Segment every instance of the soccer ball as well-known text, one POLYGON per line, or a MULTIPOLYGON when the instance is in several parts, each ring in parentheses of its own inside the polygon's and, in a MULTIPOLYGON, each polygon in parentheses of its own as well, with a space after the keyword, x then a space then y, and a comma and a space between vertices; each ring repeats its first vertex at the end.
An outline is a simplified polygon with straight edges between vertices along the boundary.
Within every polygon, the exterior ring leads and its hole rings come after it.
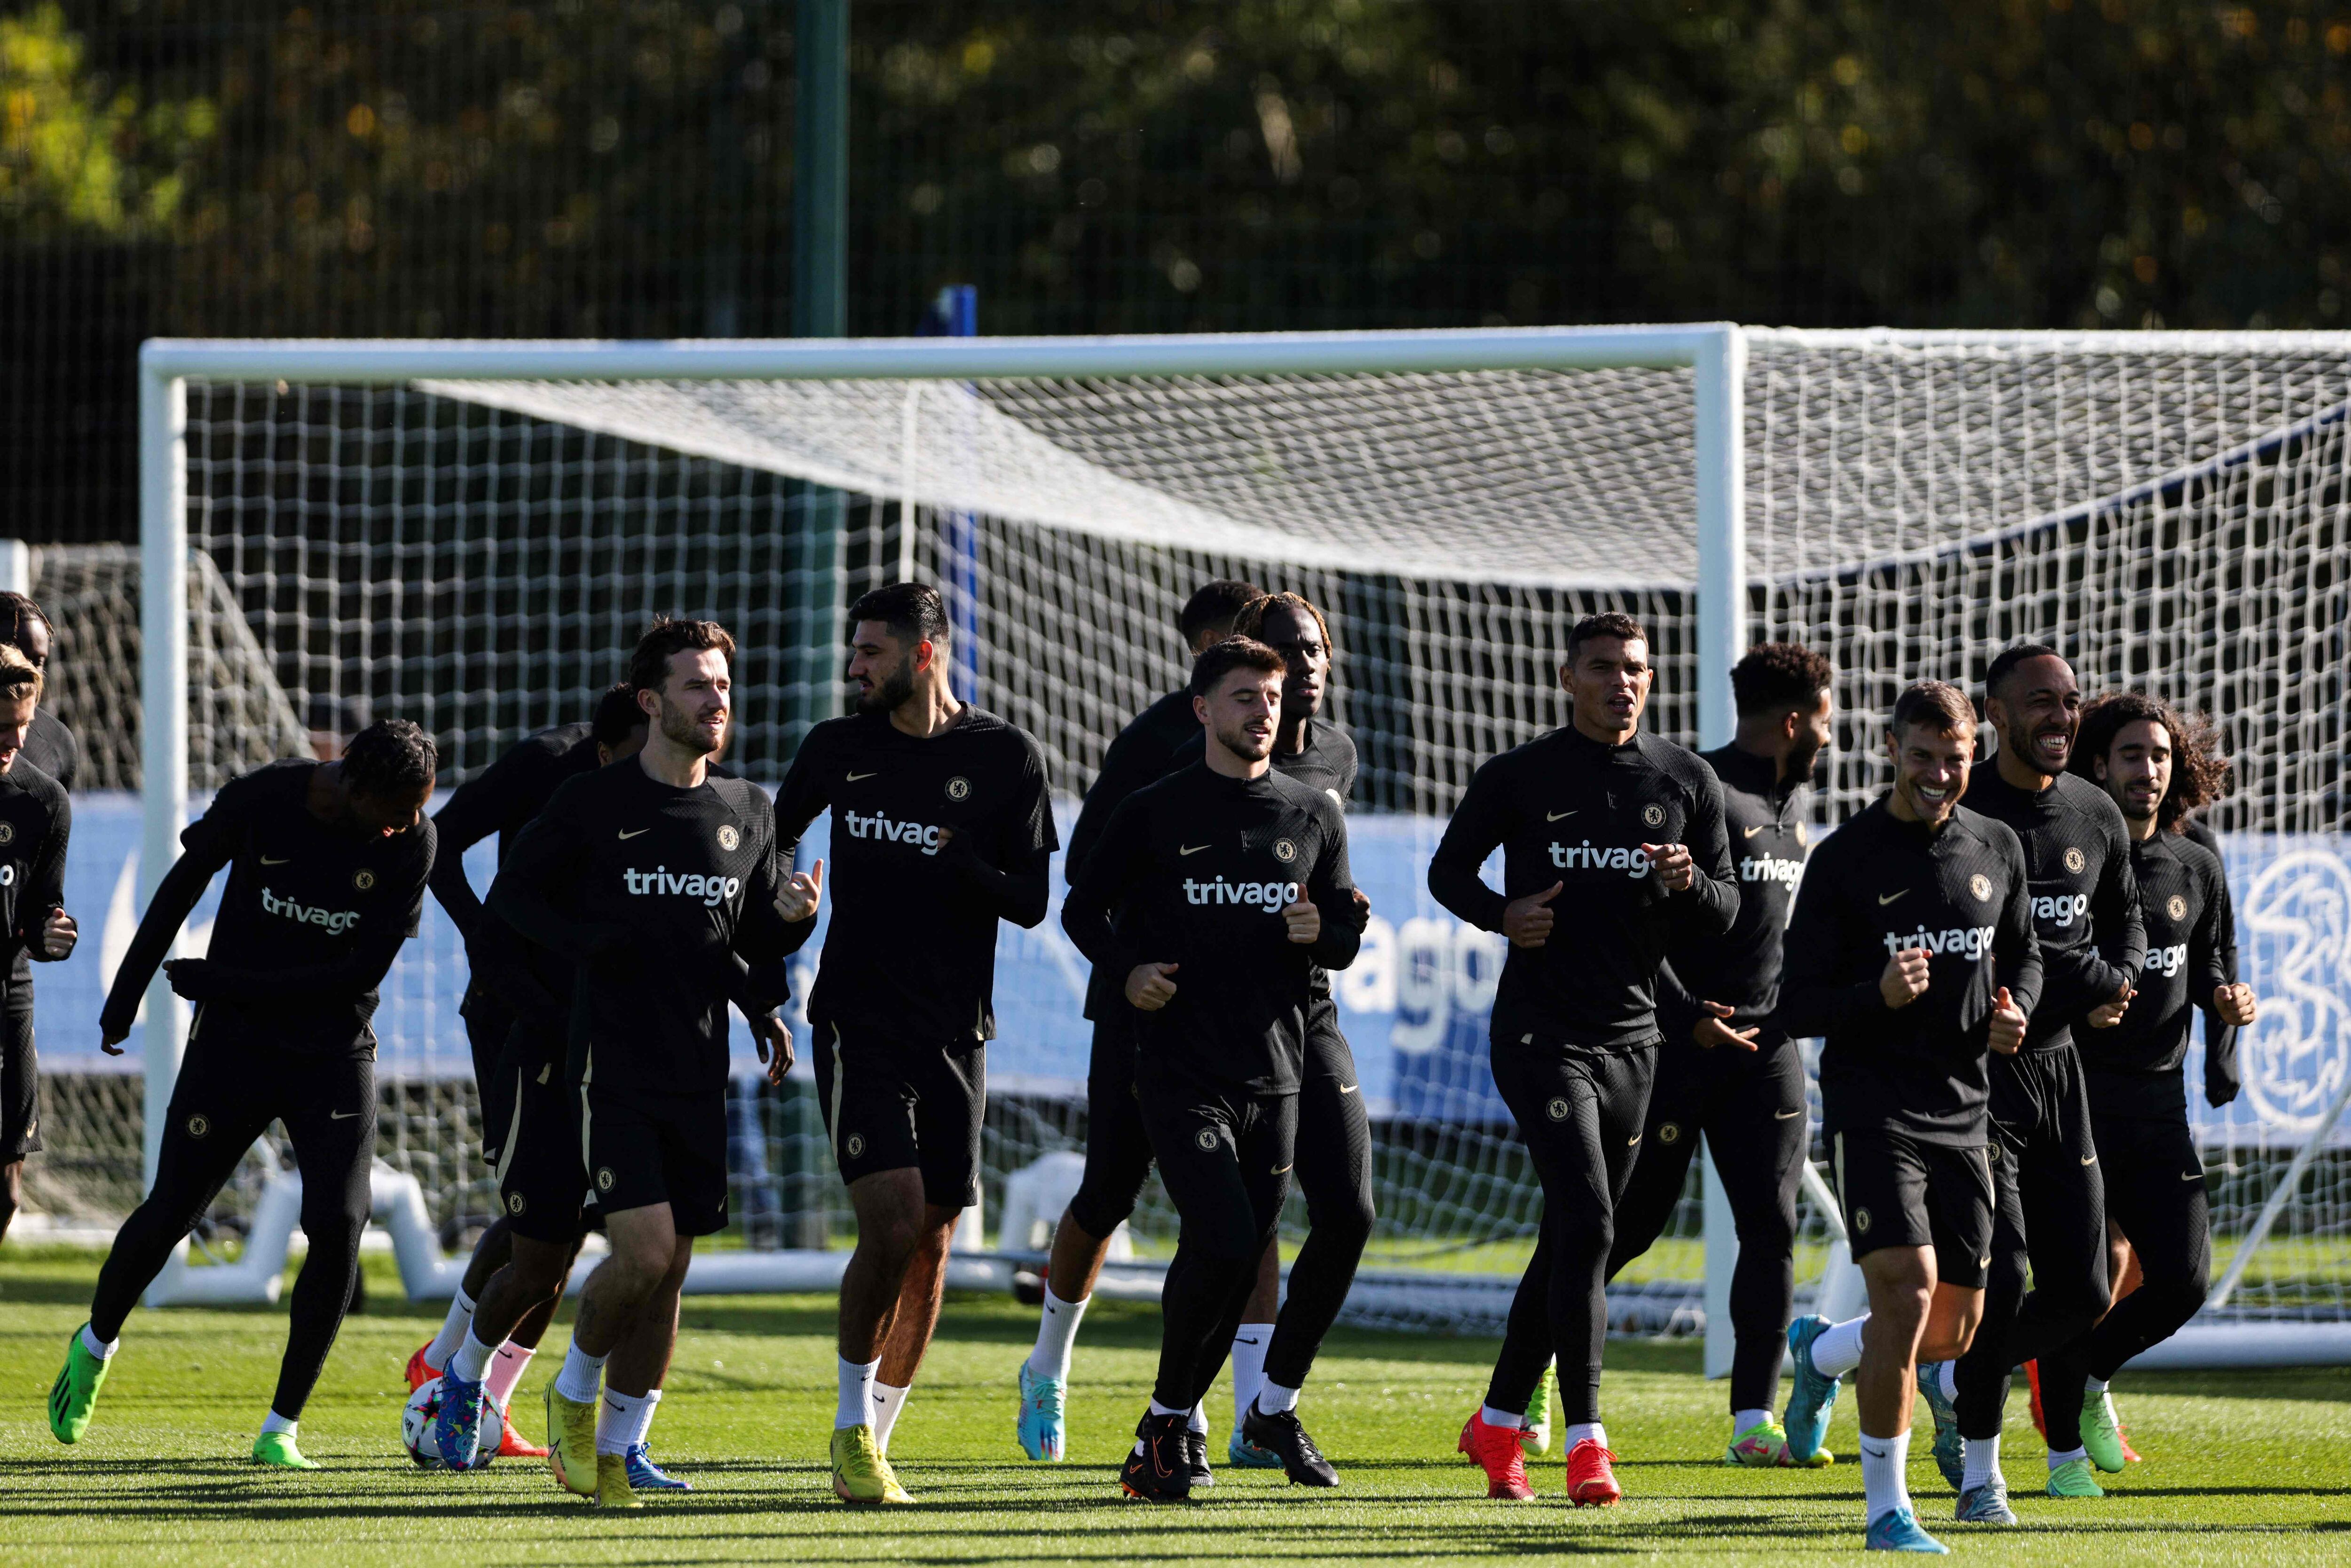
MULTIPOLYGON (((403 1410, 402 1437, 404 1448, 416 1466, 428 1469, 454 1469, 439 1451, 434 1442, 435 1425, 440 1407, 440 1379, 424 1383, 410 1396, 403 1410)), ((481 1439, 473 1469, 484 1469, 495 1458, 503 1439, 503 1416, 495 1401, 485 1398, 481 1419, 481 1439)))

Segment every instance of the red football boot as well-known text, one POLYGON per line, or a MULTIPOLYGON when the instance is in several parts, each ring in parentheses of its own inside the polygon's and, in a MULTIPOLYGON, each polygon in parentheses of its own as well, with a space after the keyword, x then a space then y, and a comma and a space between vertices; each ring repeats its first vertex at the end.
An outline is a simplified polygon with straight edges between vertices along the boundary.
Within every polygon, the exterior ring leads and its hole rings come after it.
POLYGON ((2143 1462, 2142 1458, 2130 1445, 2126 1427, 2118 1420, 2116 1424, 2116 1434, 2126 1463, 2143 1462))
POLYGON ((1575 1444, 1566 1458, 1566 1483, 1569 1498, 1573 1506, 1612 1506, 1621 1500, 1623 1492, 1613 1475, 1612 1463, 1615 1456, 1598 1442, 1588 1437, 1575 1444))
POLYGON ((1526 1478, 1521 1430, 1493 1426, 1483 1420, 1481 1412, 1473 1412, 1463 1428, 1457 1448, 1480 1465, 1488 1477, 1489 1500, 1531 1500, 1536 1496, 1526 1478))
POLYGON ((431 1367, 426 1364, 425 1355, 432 1343, 429 1340, 425 1344, 420 1345, 409 1359, 404 1371, 412 1394, 427 1383, 436 1381, 442 1376, 442 1369, 431 1367))
POLYGON ((510 1409, 502 1409, 502 1433, 496 1454, 501 1458, 536 1459, 549 1458, 549 1449, 530 1443, 520 1437, 511 1416, 510 1409))
POLYGON ((2031 1418, 2037 1432, 2047 1441, 2047 1431, 2037 1358, 2024 1363, 2030 1395, 2029 1400, 2031 1418))

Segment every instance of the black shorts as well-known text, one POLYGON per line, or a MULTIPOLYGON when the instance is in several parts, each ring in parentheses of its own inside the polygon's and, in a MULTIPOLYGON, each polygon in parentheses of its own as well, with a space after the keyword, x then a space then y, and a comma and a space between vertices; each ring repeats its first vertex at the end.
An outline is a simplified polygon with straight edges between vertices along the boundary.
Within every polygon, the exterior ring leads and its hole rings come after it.
POLYGON ((579 1086, 580 1138, 593 1198, 607 1216, 664 1202, 670 1206, 677 1235, 691 1237, 715 1234, 727 1226, 727 1121, 724 1096, 716 1093, 663 1095, 608 1092, 591 1083, 579 1086))
POLYGON ((42 1149, 37 1061, 30 993, 12 989, 0 1002, 0 1165, 15 1163, 42 1149))
POLYGON ((486 1145, 497 1151, 494 1171, 503 1211, 512 1230, 531 1239, 565 1245, 581 1234, 590 1189, 572 1093, 559 1051, 550 1055, 543 1039, 519 1021, 510 1035, 508 1049, 483 1087, 486 1145))
POLYGON ((920 1170, 926 1202, 936 1208, 964 1208, 978 1202, 982 1126, 986 1103, 984 1043, 906 1040, 857 1026, 813 1019, 819 1096, 837 1166, 846 1184, 878 1172, 911 1168, 920 1170))
MULTIPOLYGON (((465 1021, 476 1083, 486 1096, 517 1016, 481 977, 471 980, 460 1004, 460 1017, 465 1021)), ((492 1116, 486 1106, 484 1117, 485 1164, 497 1165, 497 1152, 490 1143, 507 1124, 504 1118, 492 1116)))
POLYGON ((1084 1171, 1079 1190, 1070 1203, 1070 1213, 1079 1227, 1098 1239, 1107 1238, 1132 1215, 1153 1166, 1154 1155, 1135 1092, 1136 1055, 1133 1009, 1122 999, 1105 1009, 1108 1017, 1095 1020, 1088 1081, 1089 1116, 1084 1171))
POLYGON ((1979 1290, 1985 1284, 1992 1236, 1994 1194, 1987 1148, 1934 1145, 1886 1129, 1853 1129, 1835 1133, 1831 1141, 1832 1163, 1851 1255, 1855 1260, 1882 1247, 1933 1247, 1940 1281, 1979 1290))

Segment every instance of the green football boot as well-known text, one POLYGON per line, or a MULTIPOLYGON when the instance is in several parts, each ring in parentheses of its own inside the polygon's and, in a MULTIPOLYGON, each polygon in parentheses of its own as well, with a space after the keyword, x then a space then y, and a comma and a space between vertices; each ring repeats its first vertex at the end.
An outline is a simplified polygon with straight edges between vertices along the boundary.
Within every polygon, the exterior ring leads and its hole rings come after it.
POLYGON ((2108 1396, 2104 1392, 2085 1391, 2079 1431, 2085 1449, 2096 1469, 2111 1474, 2124 1471, 2127 1458, 2119 1423, 2108 1396))
POLYGON ((302 1455, 292 1432, 265 1432, 258 1437, 250 1455, 255 1463, 268 1467, 296 1470, 318 1470, 322 1466, 302 1455))
POLYGON ((1521 1440, 1525 1451, 1539 1456, 1547 1455, 1551 1448, 1552 1393, 1556 1383, 1555 1363, 1546 1363, 1542 1374, 1524 1412, 1524 1435, 1521 1440))
POLYGON ((2063 1462, 2050 1470, 2046 1486, 2047 1496, 2063 1499, 2096 1499, 2107 1495, 2093 1477, 2091 1463, 2087 1458, 2077 1458, 2063 1462))
POLYGON ((110 1361, 93 1355, 83 1343, 81 1330, 77 1330, 69 1340, 66 1361, 53 1385, 49 1398, 49 1416, 53 1436, 63 1444, 75 1444, 81 1438, 89 1425, 97 1396, 106 1378, 110 1361))

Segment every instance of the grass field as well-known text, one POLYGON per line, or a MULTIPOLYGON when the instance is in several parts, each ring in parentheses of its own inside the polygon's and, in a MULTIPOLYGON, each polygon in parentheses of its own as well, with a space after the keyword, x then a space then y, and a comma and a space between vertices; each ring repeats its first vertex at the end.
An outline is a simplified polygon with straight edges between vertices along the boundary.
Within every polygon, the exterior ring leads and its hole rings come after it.
MULTIPOLYGON (((1206 1503, 1179 1511, 1123 1502, 1110 1473, 1143 1401, 1155 1355, 1156 1312, 1103 1304, 1088 1320, 1074 1370, 1070 1464, 1027 1465, 1011 1441, 1011 1373, 1031 1337, 1033 1316, 1008 1301, 956 1299, 893 1446, 917 1508, 853 1515, 831 1498, 823 1463, 834 1396, 831 1301, 810 1298, 693 1298, 654 1437, 656 1452, 698 1487, 630 1516, 602 1516, 557 1492, 541 1465, 504 1463, 467 1479, 418 1473, 396 1445, 403 1360, 439 1320, 400 1304, 395 1277, 371 1259, 371 1311, 350 1321, 303 1422, 303 1447, 328 1469, 308 1477, 260 1472, 244 1460, 273 1382, 284 1322, 277 1310, 164 1312, 134 1315, 89 1437, 72 1450, 49 1438, 44 1400, 68 1333, 81 1322, 98 1260, 87 1253, 0 1249, 0 1542, 20 1563, 385 1563, 863 1561, 949 1564, 1243 1559, 1454 1562, 1593 1552, 1630 1558, 1807 1562, 1859 1549, 1859 1469, 1760 1473, 1721 1469, 1724 1386, 1699 1378, 1694 1343, 1614 1343, 1605 1412, 1629 1500, 1612 1511, 1568 1510, 1552 1461, 1537 1467, 1542 1501, 1493 1505, 1451 1444, 1494 1351, 1491 1341, 1341 1333, 1326 1350, 1305 1413, 1346 1478, 1337 1494, 1305 1493, 1262 1473, 1226 1472, 1206 1503)), ((1939 1528, 1957 1554, 1989 1561, 2245 1564, 2351 1560, 2351 1372, 2125 1375, 2123 1406, 2147 1462, 2118 1479, 2106 1501, 2062 1503, 2034 1496, 2044 1462, 2018 1396, 2004 1459, 2022 1524, 2007 1531, 1939 1528)), ((1910 1483, 1932 1528, 1950 1507, 1920 1438, 1910 1483)), ((538 1436, 537 1392, 552 1366, 534 1366, 517 1402, 525 1431, 538 1436)), ((1840 1404, 1831 1447, 1852 1453, 1851 1396, 1840 1404)), ((1219 1390, 1218 1444, 1230 1412, 1219 1390)))

